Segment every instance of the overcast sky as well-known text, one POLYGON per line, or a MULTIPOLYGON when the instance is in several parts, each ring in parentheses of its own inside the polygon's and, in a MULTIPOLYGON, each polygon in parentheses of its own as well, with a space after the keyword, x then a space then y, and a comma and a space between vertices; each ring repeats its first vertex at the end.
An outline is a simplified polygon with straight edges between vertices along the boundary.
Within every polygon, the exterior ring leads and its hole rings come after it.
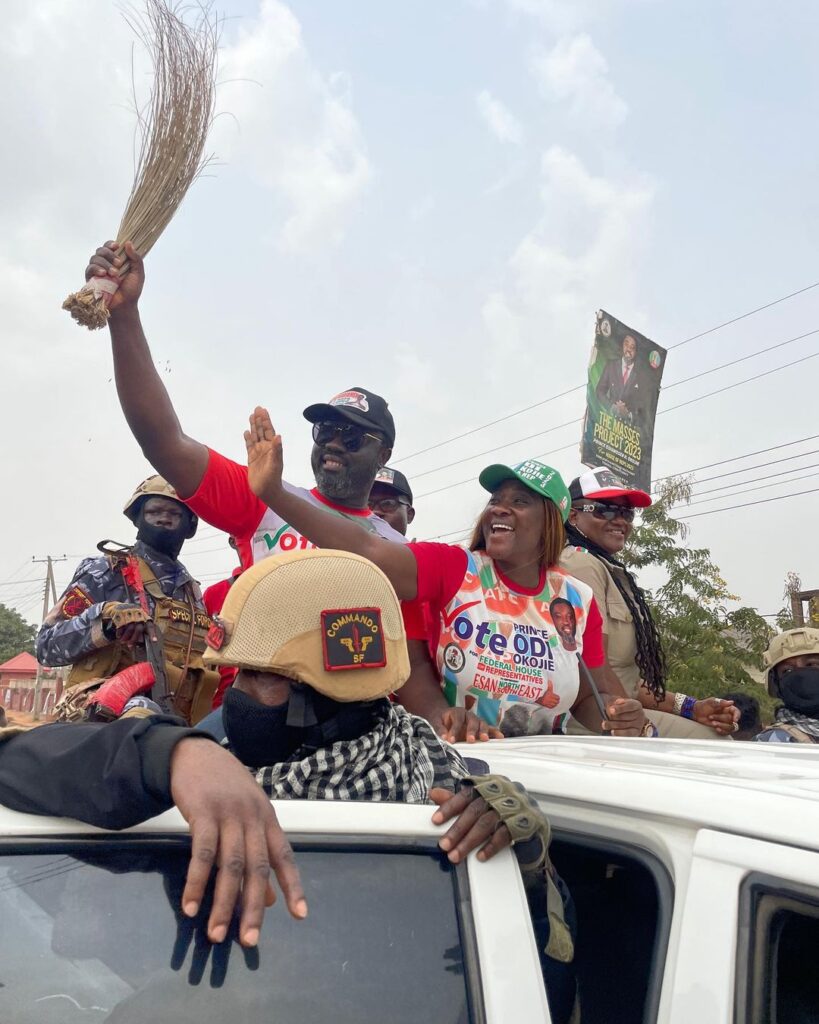
MULTIPOLYGON (((196 186, 148 260, 142 316, 154 355, 188 433, 239 459, 246 416, 256 403, 267 404, 284 439, 288 479, 309 485, 309 431, 301 409, 358 383, 389 400, 399 431, 394 459, 415 487, 418 537, 453 534, 469 525, 483 502, 475 477, 486 463, 544 457, 569 478, 578 472, 579 426, 556 427, 583 414, 579 391, 411 459, 411 454, 583 383, 597 308, 601 307, 666 347, 817 281, 819 143, 817 133, 819 6, 814 1, 688 0, 226 0, 217 120, 210 144, 221 164, 196 186)), ((36 621, 41 597, 31 556, 69 555, 56 569, 60 587, 101 538, 132 538, 120 507, 149 469, 124 424, 113 389, 108 333, 79 330, 59 308, 97 245, 116 231, 132 178, 131 34, 115 4, 106 0, 32 0, 8 7, 0 40, 1 137, 0 276, 5 496, 0 537, 0 599, 36 621)), ((819 352, 819 333, 669 390, 673 383, 819 328, 818 288, 670 352, 657 424, 654 476, 663 476, 819 434, 816 412, 819 358, 773 372, 776 367, 819 352), (671 407, 759 374, 762 378, 676 410, 671 407)), ((732 591, 764 614, 779 609, 785 571, 800 571, 805 586, 819 586, 819 555, 815 541, 819 493, 691 519, 691 542, 710 547, 732 591)), ((745 470, 698 486, 737 485, 691 507, 690 514, 819 487, 819 439, 699 472, 698 478, 745 470), (757 490, 744 481, 784 470, 757 490), (802 457, 751 472, 754 465, 803 453, 802 457)), ((206 586, 234 564, 222 536, 209 527, 185 548, 184 559, 206 586)), ((136 88, 143 97, 148 83, 137 56, 136 88)))

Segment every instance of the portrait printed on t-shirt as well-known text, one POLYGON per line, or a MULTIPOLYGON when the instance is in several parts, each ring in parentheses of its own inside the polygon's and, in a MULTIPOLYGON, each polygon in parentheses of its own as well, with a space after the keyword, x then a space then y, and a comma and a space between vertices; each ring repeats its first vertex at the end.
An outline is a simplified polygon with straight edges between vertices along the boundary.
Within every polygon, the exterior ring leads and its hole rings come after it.
POLYGON ((578 646, 576 637, 577 621, 574 608, 569 600, 559 597, 552 600, 549 607, 551 617, 564 649, 572 652, 576 651, 578 646))

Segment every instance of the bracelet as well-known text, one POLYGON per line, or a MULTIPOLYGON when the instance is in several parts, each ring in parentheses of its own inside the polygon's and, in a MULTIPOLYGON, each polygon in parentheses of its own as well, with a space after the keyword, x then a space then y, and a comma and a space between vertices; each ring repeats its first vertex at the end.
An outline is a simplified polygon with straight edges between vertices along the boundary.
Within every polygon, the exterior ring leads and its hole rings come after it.
POLYGON ((686 708, 693 707, 693 704, 696 703, 696 698, 692 698, 681 692, 676 692, 674 699, 674 703, 672 713, 679 716, 688 717, 692 716, 686 713, 686 708))
POLYGON ((680 713, 681 716, 690 719, 694 719, 694 707, 697 702, 697 698, 689 696, 685 696, 680 713))

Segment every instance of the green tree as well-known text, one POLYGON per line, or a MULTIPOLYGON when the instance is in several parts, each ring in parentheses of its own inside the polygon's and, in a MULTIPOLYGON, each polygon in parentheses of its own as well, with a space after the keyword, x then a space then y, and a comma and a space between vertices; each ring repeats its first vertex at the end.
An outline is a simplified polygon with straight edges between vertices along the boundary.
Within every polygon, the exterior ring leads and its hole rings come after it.
POLYGON ((687 544, 688 529, 675 510, 690 501, 693 480, 681 477, 664 480, 654 504, 643 512, 641 525, 636 527, 624 556, 625 563, 642 576, 659 571, 661 579, 646 595, 663 641, 668 667, 667 688, 700 697, 718 695, 727 691, 741 689, 760 700, 764 717, 771 717, 772 706, 765 689, 754 680, 750 670, 762 668, 761 656, 774 632, 755 609, 744 607, 728 611, 728 605, 736 600, 707 548, 692 548, 687 544))
POLYGON ((792 596, 802 590, 801 576, 794 571, 789 571, 786 575, 782 598, 784 602, 783 606, 777 614, 776 621, 778 628, 783 631, 795 628, 796 624, 793 617, 793 610, 791 600, 792 596))
POLYGON ((26 622, 17 611, 0 604, 0 664, 24 651, 34 655, 34 638, 37 631, 37 627, 26 622))

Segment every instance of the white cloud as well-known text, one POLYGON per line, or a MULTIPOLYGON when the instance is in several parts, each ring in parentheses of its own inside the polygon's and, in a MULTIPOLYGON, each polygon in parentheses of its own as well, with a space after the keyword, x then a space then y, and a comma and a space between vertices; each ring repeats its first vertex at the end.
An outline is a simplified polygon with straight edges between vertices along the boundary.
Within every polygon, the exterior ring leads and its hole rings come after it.
MULTIPOLYGON (((545 340, 570 344, 581 338, 584 346, 591 335, 589 326, 594 310, 610 301, 633 313, 641 307, 640 265, 650 240, 653 187, 649 181, 637 180, 618 182, 592 175, 576 155, 557 145, 544 152, 541 164, 541 213, 537 223, 519 242, 508 263, 505 282, 489 294, 482 308, 483 322, 494 344, 510 352, 542 349, 545 340)), ((567 355, 568 372, 577 372, 578 364, 567 355)), ((559 361, 553 367, 560 373, 559 361)))
POLYGON ((217 149, 231 161, 245 164, 255 178, 283 199, 286 209, 281 239, 287 248, 303 249, 340 240, 356 205, 373 175, 359 125, 351 108, 351 86, 347 76, 338 72, 324 77, 313 64, 304 44, 299 23, 290 9, 278 0, 262 0, 257 18, 240 27, 236 41, 226 46, 220 57, 219 109, 231 112, 235 120, 223 118, 216 136, 217 149))
POLYGON ((628 105, 617 93, 608 76, 608 63, 587 33, 561 38, 550 51, 537 53, 532 62, 532 71, 544 96, 551 100, 568 102, 572 116, 594 128, 613 128, 622 123, 628 112, 628 105))
POLYGON ((496 98, 487 90, 482 90, 476 97, 478 111, 494 136, 500 141, 519 145, 523 140, 523 129, 521 124, 502 102, 496 98))

